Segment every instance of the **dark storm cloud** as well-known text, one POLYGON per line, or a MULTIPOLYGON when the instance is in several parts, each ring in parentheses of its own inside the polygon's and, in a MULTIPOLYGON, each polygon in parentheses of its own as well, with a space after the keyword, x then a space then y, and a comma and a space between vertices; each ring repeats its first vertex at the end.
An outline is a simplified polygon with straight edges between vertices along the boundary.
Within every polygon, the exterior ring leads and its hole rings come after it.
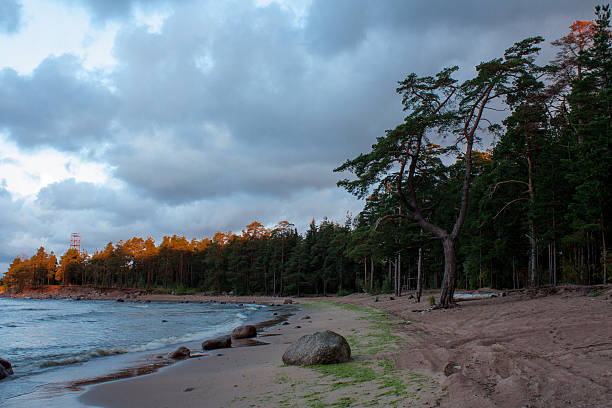
POLYGON ((73 179, 66 179, 66 180, 48 185, 40 190, 37 196, 38 203, 49 209, 82 210, 92 210, 109 207, 116 203, 117 197, 116 193, 106 188, 87 182, 78 182, 73 179))
MULTIPOLYGON (((459 36, 473 30, 476 36, 486 35, 488 31, 509 30, 504 34, 513 42, 521 38, 513 38, 511 29, 522 25, 529 24, 534 35, 538 35, 539 24, 548 19, 560 18, 567 20, 568 24, 577 19, 591 19, 596 2, 571 0, 545 1, 520 0, 501 2, 493 2, 478 0, 452 1, 441 0, 421 1, 389 0, 385 1, 367 0, 314 0, 310 8, 305 32, 307 41, 315 51, 326 54, 348 51, 364 41, 372 30, 378 29, 391 31, 401 36, 409 32, 424 35, 428 30, 444 28, 459 36)), ((469 37, 462 37, 463 45, 462 51, 468 50, 471 45, 469 37)))
POLYGON ((116 168, 116 175, 143 193, 167 202, 181 202, 228 195, 236 191, 254 194, 284 195, 310 187, 332 187, 335 175, 328 172, 347 158, 367 149, 374 139, 402 120, 400 100, 394 93, 395 83, 410 72, 432 73, 446 65, 460 64, 465 67, 464 75, 471 75, 475 63, 501 55, 513 42, 538 33, 537 21, 560 20, 553 28, 561 35, 574 18, 592 14, 591 7, 567 1, 541 5, 522 1, 501 5, 478 2, 419 4, 413 2, 333 1, 315 1, 308 13, 305 28, 296 27, 293 12, 274 4, 260 9, 246 3, 190 4, 178 7, 165 22, 160 33, 150 33, 143 27, 124 29, 117 37, 114 54, 122 64, 113 77, 122 99, 120 122, 127 133, 150 134, 147 146, 120 146, 111 152, 109 159, 116 168), (219 147, 214 132, 203 130, 209 123, 228 134, 227 145, 219 147), (171 136, 159 138, 155 135, 159 130, 171 136))
POLYGON ((228 194, 234 191, 285 195, 305 188, 334 186, 336 178, 331 171, 344 158, 368 146, 374 136, 400 117, 401 109, 393 92, 397 74, 390 74, 378 49, 367 47, 349 60, 323 61, 310 55, 301 43, 300 31, 291 23, 294 17, 289 11, 274 5, 264 8, 240 8, 231 11, 219 6, 213 8, 187 7, 178 10, 166 22, 161 33, 150 33, 143 28, 125 30, 117 37, 115 54, 122 63, 114 78, 124 104, 119 121, 127 132, 150 133, 149 143, 114 149, 110 156, 111 163, 117 167, 116 175, 136 187, 166 201, 191 200, 228 194), (226 143, 206 128, 211 126, 228 135, 226 143), (172 135, 161 140, 154 134, 167 131, 172 135), (231 21, 221 18, 229 13, 234 17, 231 21))
POLYGON ((86 214, 97 222, 105 222, 114 227, 119 227, 136 222, 147 221, 158 204, 152 200, 137 196, 129 191, 110 188, 106 186, 87 182, 79 182, 72 178, 47 185, 38 192, 36 202, 39 207, 49 211, 56 211, 75 214, 86 214))
POLYGON ((76 57, 66 55, 58 57, 48 57, 37 67, 31 75, 21 75, 8 67, 0 71, 0 87, 2 94, 0 101, 0 129, 8 130, 12 138, 22 146, 28 147, 46 145, 62 150, 78 150, 89 142, 104 140, 109 130, 116 102, 114 97, 107 88, 95 81, 83 77, 81 67, 76 57))
POLYGON ((20 26, 21 22, 22 12, 22 8, 21 3, 17 0, 2 0, 0 3, 0 33, 11 34, 17 32, 20 26))
POLYGON ((225 150, 212 152, 203 150, 174 150, 172 156, 161 150, 141 149, 137 150, 123 150, 114 158, 117 169, 115 175, 146 194, 152 195, 158 200, 175 204, 205 198, 210 199, 229 196, 238 191, 258 199, 263 196, 288 197, 297 191, 334 187, 336 180, 330 167, 314 161, 291 163, 281 159, 276 160, 272 157, 264 157, 256 155, 244 156, 225 150))

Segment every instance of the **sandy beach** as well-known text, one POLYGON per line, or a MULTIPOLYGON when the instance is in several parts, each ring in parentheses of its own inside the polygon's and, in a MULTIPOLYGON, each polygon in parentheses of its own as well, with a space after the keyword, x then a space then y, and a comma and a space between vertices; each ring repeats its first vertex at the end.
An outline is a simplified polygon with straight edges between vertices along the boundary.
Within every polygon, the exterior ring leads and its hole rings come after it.
MULTIPOLYGON (((292 299, 293 313, 285 323, 261 328, 256 339, 267 344, 251 347, 235 347, 207 352, 202 356, 174 364, 147 375, 90 385, 79 396, 79 404, 106 407, 344 407, 385 406, 414 407, 608 407, 612 397, 612 286, 602 287, 572 286, 500 292, 493 298, 461 302, 457 308, 446 310, 428 310, 428 297, 438 293, 430 291, 418 305, 410 295, 394 299, 388 295, 357 294, 341 297, 292 299), (323 330, 332 330, 346 337, 353 351, 353 361, 344 364, 316 367, 284 366, 280 358, 289 345, 303 335, 323 330)), ((128 301, 207 301, 282 304, 286 298, 186 296, 109 293, 104 296, 127 297, 128 301)), ((58 291, 55 296, 66 296, 64 292, 58 291)), ((76 296, 92 296, 81 293, 76 296)))
POLYGON ((435 406, 444 393, 436 379, 407 370, 395 370, 393 360, 405 338, 395 333, 391 326, 396 323, 375 310, 338 304, 327 299, 307 300, 299 299, 300 310, 289 319, 286 325, 273 326, 259 333, 258 339, 269 344, 253 347, 235 347, 208 352, 206 356, 196 358, 170 366, 152 374, 93 386, 79 398, 82 403, 92 406, 121 407, 198 407, 367 406, 435 406), (324 330, 331 330, 345 336, 352 345, 352 361, 344 364, 310 368, 283 365, 281 358, 288 345, 303 335, 324 330))

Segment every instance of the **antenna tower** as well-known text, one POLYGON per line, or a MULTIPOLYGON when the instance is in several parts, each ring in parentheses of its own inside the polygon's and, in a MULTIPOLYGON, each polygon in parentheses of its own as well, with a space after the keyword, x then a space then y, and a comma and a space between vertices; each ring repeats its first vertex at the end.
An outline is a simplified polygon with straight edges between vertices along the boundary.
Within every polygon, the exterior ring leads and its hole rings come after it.
POLYGON ((70 239, 70 249, 76 249, 80 254, 81 237, 79 233, 72 233, 70 239))

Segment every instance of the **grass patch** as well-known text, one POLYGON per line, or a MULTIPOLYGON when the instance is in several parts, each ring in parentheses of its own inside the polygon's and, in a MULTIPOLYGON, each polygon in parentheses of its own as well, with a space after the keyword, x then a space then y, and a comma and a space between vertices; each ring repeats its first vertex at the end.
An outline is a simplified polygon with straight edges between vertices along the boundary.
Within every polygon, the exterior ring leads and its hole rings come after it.
POLYGON ((591 297, 596 297, 601 295, 605 293, 605 290, 602 288, 598 289, 596 289, 588 293, 588 296, 591 297))
POLYGON ((391 360, 383 359, 378 362, 378 366, 382 368, 383 370, 383 374, 390 374, 394 372, 395 370, 395 366, 393 362, 391 360))
POLYGON ((296 368, 280 365, 275 379, 278 384, 284 384, 282 392, 278 393, 270 400, 258 399, 255 405, 259 407, 269 406, 321 408, 344 407, 402 407, 422 405, 422 396, 438 398, 439 384, 425 376, 405 370, 398 370, 392 360, 382 353, 396 352, 404 341, 402 337, 396 334, 395 327, 400 321, 390 318, 386 312, 362 306, 338 303, 330 300, 314 300, 301 303, 307 308, 315 309, 332 307, 356 312, 355 319, 366 320, 368 324, 350 330, 350 335, 345 336, 351 348, 353 359, 347 363, 309 366, 299 370, 311 370, 304 381, 296 381, 289 373, 296 368))
POLYGON ((329 406, 334 407, 343 408, 348 407, 352 407, 356 400, 352 398, 348 397, 344 397, 329 406))
POLYGON ((367 331, 355 329, 351 330, 351 335, 345 336, 351 348, 353 356, 357 356, 374 355, 387 352, 391 352, 400 347, 403 340, 401 337, 395 334, 394 326, 397 322, 389 318, 386 312, 368 307, 349 304, 345 304, 327 300, 318 300, 309 304, 320 307, 326 305, 356 312, 362 315, 357 318, 373 322, 372 326, 366 327, 367 331))
POLYGON ((407 386, 401 378, 388 376, 380 379, 379 383, 380 383, 379 389, 392 388, 386 393, 391 395, 400 396, 406 393, 407 386))
POLYGON ((377 373, 370 367, 357 362, 352 361, 347 363, 324 365, 309 366, 313 369, 320 373, 324 377, 333 377, 340 380, 332 383, 332 390, 351 385, 357 384, 374 380, 377 376, 377 373))

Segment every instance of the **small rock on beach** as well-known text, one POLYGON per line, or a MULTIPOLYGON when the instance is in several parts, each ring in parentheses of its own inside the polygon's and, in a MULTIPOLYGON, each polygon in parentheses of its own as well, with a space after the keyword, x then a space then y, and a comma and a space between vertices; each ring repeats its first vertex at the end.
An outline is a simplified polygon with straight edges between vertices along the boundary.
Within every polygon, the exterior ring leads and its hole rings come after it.
POLYGON ((232 332, 231 337, 234 338, 239 339, 256 337, 257 335, 257 330, 255 326, 249 325, 245 325, 243 326, 239 326, 235 328, 232 332))
POLYGON ((185 347, 186 346, 181 346, 174 351, 169 354, 169 358, 177 360, 189 358, 191 353, 189 348, 185 347))
POLYGON ((223 336, 225 337, 221 337, 214 339, 207 340, 202 343, 202 346, 203 350, 211 350, 223 348, 230 348, 231 346, 231 337, 229 336, 223 336))

